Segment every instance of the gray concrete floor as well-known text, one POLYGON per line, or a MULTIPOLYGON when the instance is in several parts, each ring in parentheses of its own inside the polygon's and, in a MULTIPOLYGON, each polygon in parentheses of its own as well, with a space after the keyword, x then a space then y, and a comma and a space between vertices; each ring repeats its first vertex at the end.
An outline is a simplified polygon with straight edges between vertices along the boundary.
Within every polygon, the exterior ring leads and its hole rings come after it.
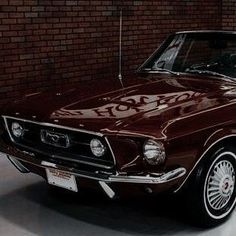
POLYGON ((214 229, 209 230, 205 230, 194 227, 187 223, 184 216, 184 211, 181 211, 181 207, 177 207, 174 199, 171 201, 163 199, 159 204, 157 199, 142 198, 133 200, 127 199, 112 201, 108 199, 102 194, 93 193, 86 191, 76 194, 65 191, 51 191, 45 182, 38 176, 31 174, 24 175, 20 173, 7 161, 5 157, 0 156, 0 236, 11 236, 15 235, 19 236, 40 235, 46 236, 61 235, 110 235, 169 235, 194 236, 198 235, 205 236, 236 236, 236 225, 234 224, 236 217, 235 213, 226 223, 214 229))

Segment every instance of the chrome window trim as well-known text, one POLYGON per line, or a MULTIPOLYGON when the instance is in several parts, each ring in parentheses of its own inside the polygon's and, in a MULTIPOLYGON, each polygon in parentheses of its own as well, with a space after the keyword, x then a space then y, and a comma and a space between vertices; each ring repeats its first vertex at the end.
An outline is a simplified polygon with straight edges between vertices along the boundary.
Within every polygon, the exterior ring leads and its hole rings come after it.
MULTIPOLYGON (((76 162, 83 163, 81 164, 86 164, 97 167, 108 169, 110 169, 116 166, 116 161, 115 156, 107 137, 103 134, 98 132, 89 131, 81 129, 73 128, 65 126, 58 125, 49 123, 32 121, 30 120, 24 119, 8 116, 2 116, 4 120, 5 126, 7 130, 9 136, 12 142, 18 145, 26 148, 30 149, 32 148, 16 143, 15 141, 11 134, 7 121, 7 119, 11 119, 34 124, 49 127, 57 128, 61 129, 68 130, 72 131, 85 133, 98 136, 101 137, 103 137, 105 141, 107 144, 112 156, 113 162, 113 166, 109 166, 97 164, 90 162, 76 160, 76 162)), ((37 150, 33 150, 35 151, 40 153, 41 152, 37 150)), ((68 159, 67 159, 67 160, 71 161, 68 159)))
POLYGON ((214 33, 229 34, 236 34, 236 31, 219 30, 218 30, 191 30, 187 31, 179 31, 173 34, 184 34, 199 33, 214 33))
POLYGON ((182 183, 174 192, 177 193, 184 185, 189 178, 190 176, 196 168, 197 166, 204 157, 209 150, 218 143, 223 140, 231 137, 236 137, 236 134, 230 134, 232 135, 227 135, 217 140, 210 145, 203 153, 195 164, 186 177, 182 183))

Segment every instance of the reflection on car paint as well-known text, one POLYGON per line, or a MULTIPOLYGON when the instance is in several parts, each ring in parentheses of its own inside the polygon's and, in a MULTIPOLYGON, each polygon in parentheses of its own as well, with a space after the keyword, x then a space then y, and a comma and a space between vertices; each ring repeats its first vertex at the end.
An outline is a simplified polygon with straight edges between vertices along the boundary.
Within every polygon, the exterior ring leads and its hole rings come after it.
POLYGON ((140 95, 124 97, 119 100, 101 106, 93 107, 89 109, 77 109, 73 110, 66 107, 58 110, 52 113, 51 118, 53 119, 57 118, 64 119, 92 119, 96 118, 101 119, 114 118, 118 118, 120 119, 129 117, 141 112, 145 112, 150 111, 154 109, 158 111, 159 110, 166 109, 170 104, 190 99, 197 98, 202 95, 201 93, 189 91, 185 92, 170 93, 157 95, 140 95))

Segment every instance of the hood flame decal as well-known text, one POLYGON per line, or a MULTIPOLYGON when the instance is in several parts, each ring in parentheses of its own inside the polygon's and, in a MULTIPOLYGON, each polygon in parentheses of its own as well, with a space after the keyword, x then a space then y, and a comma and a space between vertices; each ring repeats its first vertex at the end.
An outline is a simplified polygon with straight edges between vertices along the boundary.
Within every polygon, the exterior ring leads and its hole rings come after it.
POLYGON ((171 104, 187 100, 196 98, 203 95, 202 93, 190 91, 185 91, 183 92, 178 92, 170 93, 155 95, 139 95, 123 97, 119 100, 106 101, 102 100, 100 106, 93 107, 86 109, 74 109, 70 108, 70 105, 62 108, 53 112, 50 117, 52 119, 108 119, 115 118, 122 119, 133 116, 137 114, 150 111, 154 109, 157 110, 161 110, 169 107, 171 104))

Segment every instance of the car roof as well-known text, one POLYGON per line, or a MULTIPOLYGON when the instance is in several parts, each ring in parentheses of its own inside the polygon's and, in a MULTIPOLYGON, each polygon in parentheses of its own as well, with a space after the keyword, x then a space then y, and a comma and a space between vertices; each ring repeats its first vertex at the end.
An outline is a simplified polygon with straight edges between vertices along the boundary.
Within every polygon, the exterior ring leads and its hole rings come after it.
POLYGON ((192 30, 188 31, 181 31, 174 33, 177 34, 200 34, 198 33, 203 34, 215 33, 222 34, 236 34, 236 31, 232 31, 216 30, 198 30, 192 31, 194 30, 190 31, 192 30))

